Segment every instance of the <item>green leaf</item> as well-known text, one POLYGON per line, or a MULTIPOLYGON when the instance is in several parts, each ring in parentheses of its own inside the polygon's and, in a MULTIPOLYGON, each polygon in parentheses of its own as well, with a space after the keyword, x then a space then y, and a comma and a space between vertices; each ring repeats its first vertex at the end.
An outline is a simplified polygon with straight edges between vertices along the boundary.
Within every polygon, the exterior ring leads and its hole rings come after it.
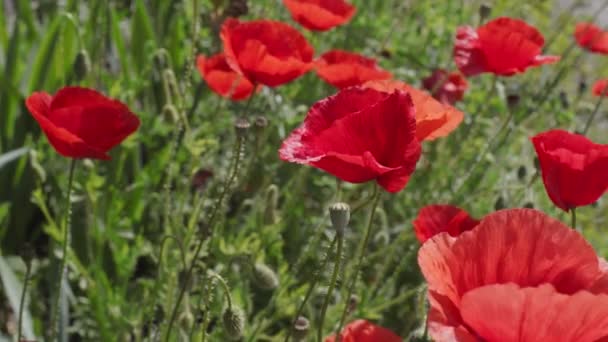
POLYGON ((29 151, 29 147, 23 147, 18 149, 17 149, 0 155, 0 169, 24 155, 29 151))
MULTIPOLYGON (((2 283, 4 292, 9 301, 14 313, 19 313, 20 300, 23 289, 23 285, 9 266, 5 257, 0 256, 0 276, 2 283)), ((24 337, 28 340, 37 340, 34 334, 32 318, 27 306, 28 300, 26 296, 26 303, 23 314, 23 331, 24 337)))
POLYGON ((150 16, 143 0, 136 0, 135 11, 132 21, 132 25, 131 48, 135 64, 141 69, 145 65, 146 59, 147 43, 154 40, 154 31, 150 16))

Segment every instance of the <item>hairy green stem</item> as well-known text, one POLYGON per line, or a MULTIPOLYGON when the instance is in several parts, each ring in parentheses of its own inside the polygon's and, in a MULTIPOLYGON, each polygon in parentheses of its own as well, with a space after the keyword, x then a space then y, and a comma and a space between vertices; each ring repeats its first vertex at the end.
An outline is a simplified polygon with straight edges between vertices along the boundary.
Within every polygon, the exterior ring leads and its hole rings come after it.
POLYGON ((338 232, 336 233, 337 241, 337 245, 334 268, 330 282, 322 307, 319 320, 317 334, 317 341, 320 342, 323 340, 323 331, 325 318, 330 299, 337 282, 338 274, 339 274, 342 255, 343 243, 343 233, 338 232))
POLYGON ((349 306, 348 301, 351 297, 353 293, 356 286, 358 276, 363 264, 363 261, 366 253, 367 247, 370 237, 376 210, 380 201, 381 196, 381 192, 376 192, 371 209, 368 222, 366 229, 364 238, 360 245, 359 252, 357 259, 357 263, 354 271, 351 277, 347 296, 345 297, 347 302, 345 303, 340 322, 336 330, 337 342, 340 342, 340 334, 341 330, 344 325, 348 312, 349 306))
POLYGON ((24 280, 23 285, 22 294, 20 300, 19 312, 18 325, 18 337, 17 341, 22 341, 22 337, 23 313, 25 310, 25 303, 27 288, 29 281, 31 270, 31 259, 26 262, 26 271, 24 280))
POLYGON ((66 200, 66 210, 64 219, 63 230, 62 252, 59 270, 59 275, 54 298, 52 303, 54 304, 51 314, 51 326, 52 336, 56 336, 58 332, 56 325, 57 317, 59 313, 59 302, 61 295, 63 286, 62 285, 65 274, 66 263, 68 250, 71 221, 71 197, 75 167, 77 162, 77 159, 71 159, 70 170, 69 168, 68 184, 66 200))
POLYGON ((577 229, 576 225, 577 221, 576 216, 576 207, 574 207, 570 209, 571 213, 571 223, 572 229, 577 229))

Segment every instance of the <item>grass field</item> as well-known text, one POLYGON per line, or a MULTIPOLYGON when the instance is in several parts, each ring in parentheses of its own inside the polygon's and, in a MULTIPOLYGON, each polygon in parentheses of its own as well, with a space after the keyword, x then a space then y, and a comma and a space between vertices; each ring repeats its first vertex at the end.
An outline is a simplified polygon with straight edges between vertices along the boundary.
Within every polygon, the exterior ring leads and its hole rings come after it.
MULTIPOLYGON (((337 91, 310 72, 287 84, 275 88, 263 87, 248 101, 231 101, 211 91, 195 67, 196 55, 211 55, 223 50, 219 32, 227 0, 128 0, 54 1, 6 0, 0 8, 0 256, 0 342, 16 339, 19 305, 28 259, 31 267, 23 324, 26 339, 51 340, 53 299, 60 269, 65 211, 71 206, 70 241, 67 256, 68 271, 57 311, 60 341, 125 341, 188 340, 227 341, 221 315, 227 306, 224 284, 229 290, 232 303, 245 311, 244 341, 283 341, 308 290, 312 292, 300 313, 311 321, 310 341, 316 341, 321 309, 329 287, 335 287, 324 320, 323 337, 335 331, 346 303, 355 301, 348 319, 365 318, 394 331, 406 340, 425 325, 424 282, 416 261, 419 247, 411 224, 421 207, 445 202, 459 206, 478 218, 500 208, 534 207, 566 223, 571 217, 551 204, 536 168, 531 136, 551 128, 582 131, 592 112, 598 113, 586 136, 597 143, 608 143, 605 106, 589 91, 594 81, 608 75, 608 58, 580 49, 573 40, 574 25, 581 21, 597 21, 602 11, 572 17, 573 7, 562 6, 556 15, 556 1, 493 1, 489 18, 505 16, 521 18, 540 29, 546 40, 543 53, 562 56, 559 63, 533 68, 509 78, 484 74, 471 79, 464 100, 454 105, 466 115, 463 123, 449 136, 422 144, 422 156, 406 188, 394 195, 380 190, 378 207, 372 212, 370 202, 377 188, 373 182, 353 185, 315 168, 281 161, 277 152, 283 140, 301 123, 311 105, 337 91), (54 93, 66 84, 93 88, 128 105, 142 122, 137 132, 111 151, 109 161, 86 159, 76 161, 72 195, 66 196, 71 160, 56 153, 25 106, 25 100, 35 91, 54 93), (336 255, 328 207, 339 199, 353 208, 342 251, 336 255), (348 297, 348 286, 358 261, 356 256, 370 215, 373 229, 355 292, 356 300, 348 297), (235 131, 234 120, 244 114, 257 119, 242 140, 235 131), (336 264, 340 264, 336 282, 331 282, 336 264)), ((397 79, 416 86, 436 68, 456 70, 451 51, 458 25, 480 25, 479 1, 350 0, 358 9, 351 22, 323 33, 309 31, 296 24, 280 0, 250 0, 248 13, 240 20, 267 19, 283 21, 298 29, 315 49, 315 56, 336 47, 372 57, 397 79)), ((579 228, 601 256, 608 257, 608 204, 605 199, 577 211, 579 228)))

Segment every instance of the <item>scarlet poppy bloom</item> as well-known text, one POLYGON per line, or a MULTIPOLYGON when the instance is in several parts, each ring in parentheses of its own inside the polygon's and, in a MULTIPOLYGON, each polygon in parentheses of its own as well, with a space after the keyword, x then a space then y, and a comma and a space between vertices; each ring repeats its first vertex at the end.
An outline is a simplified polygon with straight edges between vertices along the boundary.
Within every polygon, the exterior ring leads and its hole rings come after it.
POLYGON ((601 28, 591 23, 578 23, 575 28, 574 36, 579 46, 590 51, 595 52, 602 54, 608 54, 608 32, 604 32, 601 28))
POLYGON ((465 76, 471 76, 486 72, 504 76, 508 76, 524 72, 527 68, 544 64, 553 63, 559 60, 559 56, 544 56, 540 54, 544 43, 544 38, 539 31, 522 20, 505 17, 501 17, 490 21, 477 29, 468 26, 458 27, 453 53, 456 65, 465 76))
POLYGON ((604 96, 608 95, 608 88, 607 90, 608 83, 608 79, 602 79, 595 82, 592 88, 592 91, 595 96, 604 96))
POLYGON ((307 41, 297 30, 286 24, 278 21, 261 20, 246 22, 241 22, 237 19, 229 18, 224 22, 221 32, 221 36, 228 65, 234 70, 256 84, 261 84, 273 87, 287 83, 307 72, 311 68, 314 51, 307 41))
POLYGON ((36 92, 27 98, 26 106, 42 129, 50 143, 60 155, 77 159, 86 158, 107 160, 111 158, 107 153, 110 149, 119 144, 139 127, 140 121, 123 103, 109 98, 94 90, 80 87, 64 87, 53 96, 43 92, 36 92))
POLYGON ((203 55, 199 55, 196 62, 198 70, 201 76, 212 90, 223 97, 228 97, 234 100, 240 100, 248 98, 254 92, 254 85, 247 79, 230 68, 222 52, 208 58, 203 55))
POLYGON ((292 18, 301 25, 309 30, 320 31, 325 31, 337 26, 342 25, 348 22, 356 12, 356 8, 343 0, 283 0, 283 2, 291 14, 292 18))
POLYGON ((414 170, 421 153, 421 148, 416 136, 414 109, 410 96, 399 90, 389 93, 356 87, 351 87, 318 102, 310 109, 302 125, 293 131, 283 144, 279 152, 281 159, 291 162, 310 165, 323 170, 345 181, 353 183, 361 183, 373 180, 389 192, 397 192, 404 188, 414 170))
POLYGON ((421 243, 423 243, 430 238, 442 232, 446 232, 452 236, 457 236, 463 232, 473 229, 480 221, 473 218, 465 211, 457 207, 449 205, 430 205, 420 209, 417 217, 413 222, 414 229, 416 236, 421 243))
POLYGON ((585 241, 581 234, 541 212, 531 209, 510 209, 496 212, 484 217, 476 228, 452 238, 448 233, 440 233, 423 244, 418 255, 418 263, 428 284, 430 307, 428 318, 429 335, 436 341, 594 341, 608 336, 608 288, 607 275, 591 245, 585 241))
POLYGON ((451 72, 441 69, 436 69, 433 74, 422 80, 423 87, 429 91, 433 96, 436 99, 443 103, 452 105, 457 102, 462 100, 465 92, 468 87, 468 82, 460 72, 451 72))
POLYGON ((580 206, 588 205, 598 200, 608 188, 608 145, 595 144, 584 136, 567 132, 563 130, 551 130, 537 135, 531 139, 534 145, 539 160, 542 178, 548 195, 555 205, 565 211, 580 206))
MULTIPOLYGON (((401 338, 391 331, 387 329, 364 320, 360 319, 352 322, 345 326, 340 334, 340 342, 402 342, 401 338)), ((332 342, 336 341, 335 335, 331 335, 325 339, 325 342, 332 342)))
POLYGON ((340 89, 352 86, 360 85, 368 81, 375 80, 383 80, 392 78, 391 73, 378 67, 375 59, 370 58, 354 53, 341 50, 332 50, 323 54, 317 61, 315 66, 315 70, 318 76, 328 83, 340 89))
POLYGON ((403 82, 390 80, 383 81, 371 81, 364 84, 365 87, 387 92, 398 90, 406 91, 411 97, 415 108, 416 124, 416 135, 419 141, 432 140, 446 136, 459 126, 464 117, 464 114, 452 106, 439 102, 426 92, 415 88, 403 82))

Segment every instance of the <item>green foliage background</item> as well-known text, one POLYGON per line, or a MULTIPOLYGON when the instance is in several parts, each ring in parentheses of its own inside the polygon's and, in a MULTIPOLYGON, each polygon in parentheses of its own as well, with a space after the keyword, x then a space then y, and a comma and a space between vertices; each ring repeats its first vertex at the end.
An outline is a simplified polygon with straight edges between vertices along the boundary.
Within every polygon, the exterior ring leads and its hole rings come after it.
MULTIPOLYGON (((182 265, 178 243, 191 258, 193 243, 206 234, 204 219, 218 195, 234 154, 234 120, 247 106, 220 98, 205 86, 194 66, 194 54, 212 54, 222 49, 218 37, 219 14, 228 1, 192 0, 39 1, 15 0, 11 11, 0 5, 0 252, 2 259, 4 311, 8 310, 20 281, 5 281, 7 273, 22 278, 23 264, 19 258, 29 244, 36 255, 29 304, 35 335, 44 337, 50 294, 56 275, 69 161, 53 152, 23 103, 33 91, 54 92, 66 84, 79 84, 97 89, 128 104, 143 121, 138 132, 112 152, 111 162, 83 161, 77 165, 70 255, 70 309, 62 309, 65 331, 78 340, 142 340, 166 328, 167 318, 175 299, 182 265), (214 174, 204 191, 192 191, 191 178, 198 169, 210 169, 214 174), (91 70, 80 82, 72 65, 82 49, 90 56, 91 70), (167 100, 161 82, 166 68, 176 75, 179 91, 167 100), (187 127, 174 120, 162 108, 169 100, 187 117, 187 127), (196 204, 201 203, 202 215, 196 215, 196 204)), ((588 85, 606 73, 606 57, 588 54, 572 44, 573 24, 589 18, 573 17, 567 7, 556 17, 554 1, 529 1, 513 6, 513 1, 499 0, 492 2, 491 17, 506 16, 524 18, 545 33, 548 54, 562 55, 560 63, 530 70, 523 75, 497 79, 485 75, 470 79, 470 90, 458 107, 466 113, 466 121, 449 137, 424 144, 424 155, 407 189, 396 195, 383 195, 363 273, 356 292, 360 300, 352 317, 372 319, 406 337, 421 324, 419 298, 421 279, 416 261, 418 245, 410 225, 419 208, 429 204, 449 203, 463 207, 479 218, 497 207, 533 206, 567 223, 570 218, 552 206, 534 169, 534 151, 528 137, 550 128, 582 129, 596 103, 589 90, 579 91, 581 81, 588 85), (521 99, 516 107, 508 108, 506 97, 515 94, 521 99)), ((311 280, 316 275, 333 235, 327 215, 327 206, 337 198, 335 178, 314 169, 281 162, 276 154, 282 140, 299 123, 312 103, 335 92, 311 72, 288 85, 260 91, 247 109, 249 117, 264 116, 270 121, 266 129, 251 132, 243 150, 245 163, 214 235, 209 238, 192 291, 178 319, 179 333, 173 339, 199 338, 205 319, 210 323, 210 341, 224 341, 224 333, 218 321, 225 304, 217 287, 210 285, 203 268, 221 274, 229 284, 233 298, 247 313, 246 341, 281 341, 311 280), (280 287, 272 292, 257 289, 242 261, 248 258, 269 265, 279 275, 280 287), (277 221, 266 219, 273 205, 266 190, 273 184, 278 187, 277 221)), ((352 0, 359 10, 351 23, 325 33, 310 33, 295 24, 279 0, 253 0, 247 18, 268 18, 285 21, 301 29, 318 54, 335 47, 377 57, 380 65, 394 73, 394 77, 416 85, 436 67, 455 69, 450 53, 457 25, 479 23, 479 1, 352 0)), ((352 273, 355 251, 365 225, 366 210, 354 211, 343 257, 346 273, 340 277, 338 294, 328 313, 326 332, 337 323, 345 298, 344 277, 352 273)), ((586 237, 604 257, 608 256, 607 205, 603 199, 598 204, 580 209, 577 214, 586 237)), ((341 184, 340 198, 353 206, 365 202, 372 192, 372 185, 341 184)), ((606 143, 606 115, 602 107, 589 135, 596 142, 606 143)), ((315 329, 320 295, 316 293, 304 311, 315 329)), ((332 268, 331 264, 321 270, 322 288, 332 268)))

